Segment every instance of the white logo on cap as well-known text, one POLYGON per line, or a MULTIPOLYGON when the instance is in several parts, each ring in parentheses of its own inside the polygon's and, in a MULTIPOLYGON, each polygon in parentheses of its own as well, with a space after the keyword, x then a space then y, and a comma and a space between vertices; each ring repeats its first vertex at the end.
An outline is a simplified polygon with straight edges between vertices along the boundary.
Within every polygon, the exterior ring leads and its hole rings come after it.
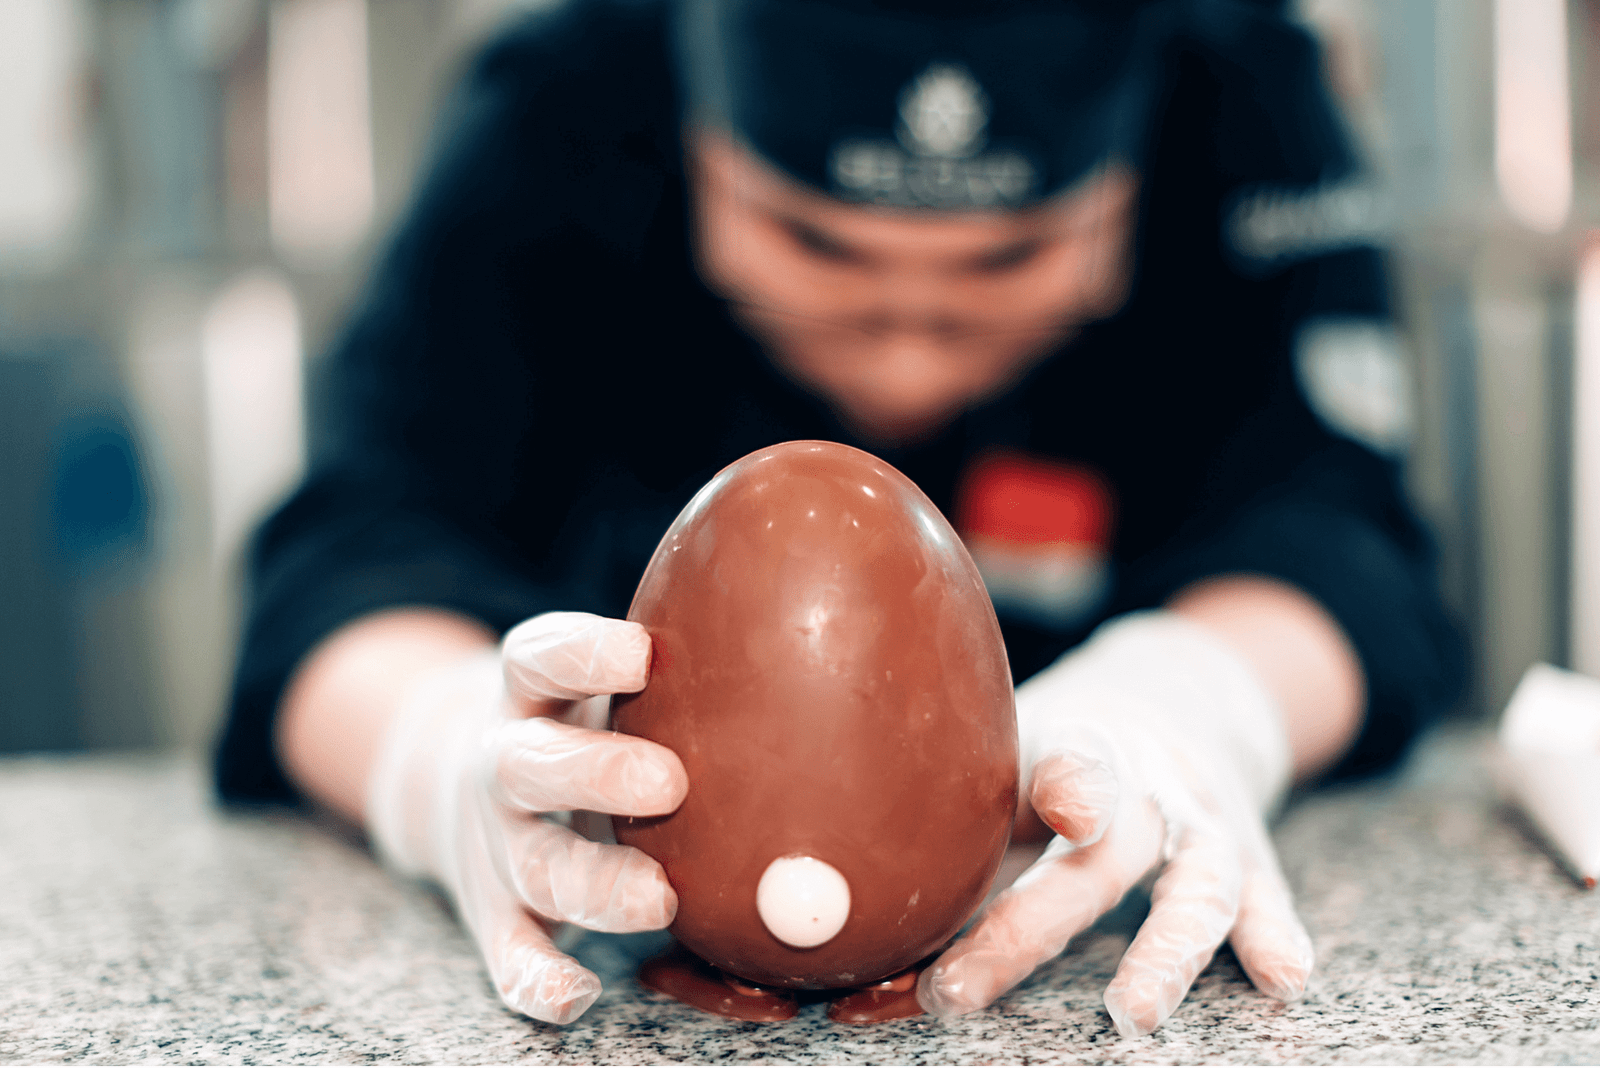
POLYGON ((830 161, 835 193, 848 199, 898 206, 954 209, 1011 206, 1025 203, 1037 184, 1037 173, 1027 158, 1015 151, 984 152, 990 104, 979 83, 960 64, 934 63, 911 81, 900 94, 897 140, 849 139, 834 146, 830 161))
POLYGON ((922 156, 967 157, 983 148, 983 132, 988 120, 987 101, 980 86, 965 69, 959 66, 935 64, 917 77, 901 94, 899 110, 902 122, 898 132, 900 141, 909 151, 922 156))

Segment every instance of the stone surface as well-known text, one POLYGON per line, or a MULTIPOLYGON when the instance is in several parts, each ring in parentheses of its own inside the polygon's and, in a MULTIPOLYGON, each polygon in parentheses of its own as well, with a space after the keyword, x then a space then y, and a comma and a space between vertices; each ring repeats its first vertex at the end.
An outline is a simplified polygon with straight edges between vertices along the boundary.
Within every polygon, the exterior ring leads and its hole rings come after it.
POLYGON ((200 767, 180 758, 22 758, 0 764, 0 1062, 731 1062, 852 1063, 1034 1062, 1595 1063, 1600 1055, 1600 895, 1578 889, 1495 800, 1476 757, 1475 737, 1435 740, 1401 782, 1322 791, 1296 801, 1276 831, 1285 866, 1319 950, 1319 968, 1305 1000, 1285 1008, 1255 995, 1226 950, 1202 975, 1186 1005, 1151 1038, 1126 1042, 1114 1033, 1099 1001, 1138 913, 1129 905, 988 1011, 945 1024, 924 1017, 861 1029, 828 1022, 823 1005, 808 1005, 788 1024, 743 1024, 702 1015, 639 987, 630 976, 636 961, 659 946, 658 936, 586 937, 575 949, 607 982, 607 991, 583 1019, 562 1030, 502 1010, 449 910, 426 889, 392 880, 372 862, 360 841, 317 819, 280 811, 222 812, 210 802, 200 767))

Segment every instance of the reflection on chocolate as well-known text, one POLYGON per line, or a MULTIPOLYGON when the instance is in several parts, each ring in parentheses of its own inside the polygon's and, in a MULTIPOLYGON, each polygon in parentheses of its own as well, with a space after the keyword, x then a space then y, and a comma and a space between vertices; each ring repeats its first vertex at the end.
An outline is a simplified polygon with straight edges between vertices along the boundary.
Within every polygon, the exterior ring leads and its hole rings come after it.
MULTIPOLYGON (((1004 853, 1017 796, 1017 750, 1011 682, 998 625, 979 575, 950 526, 921 492, 897 470, 864 452, 825 442, 791 442, 751 454, 718 474, 680 514, 655 552, 628 615, 648 627, 653 643, 652 673, 644 692, 614 701, 614 728, 661 742, 681 756, 691 785, 683 806, 668 817, 614 821, 617 838, 659 859, 680 898, 673 934, 713 965, 762 986, 813 989, 868 985, 898 974, 946 943, 980 903, 1004 853), (812 857, 844 877, 848 912, 836 934, 807 949, 778 940, 757 911, 757 887, 773 860, 812 857)), ((805 887, 777 900, 805 902, 805 887)), ((823 905, 816 929, 831 931, 823 905)), ((798 865, 799 877, 821 866, 798 865)))

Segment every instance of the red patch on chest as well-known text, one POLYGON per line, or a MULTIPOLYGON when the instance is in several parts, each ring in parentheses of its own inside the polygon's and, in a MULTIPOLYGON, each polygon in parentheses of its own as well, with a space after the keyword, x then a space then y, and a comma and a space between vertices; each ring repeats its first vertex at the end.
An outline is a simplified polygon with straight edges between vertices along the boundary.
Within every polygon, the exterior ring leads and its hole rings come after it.
POLYGON ((1104 479, 1089 466, 1010 452, 990 452, 980 457, 966 470, 957 493, 954 526, 966 537, 1021 546, 1054 544, 1105 547, 1109 544, 1113 521, 1112 496, 1104 479))

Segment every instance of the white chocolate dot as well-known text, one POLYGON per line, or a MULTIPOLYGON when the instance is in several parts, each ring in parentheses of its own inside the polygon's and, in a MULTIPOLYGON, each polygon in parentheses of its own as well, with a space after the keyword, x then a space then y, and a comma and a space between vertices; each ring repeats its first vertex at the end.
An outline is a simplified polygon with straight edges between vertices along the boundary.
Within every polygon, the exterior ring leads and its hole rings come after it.
POLYGON ((850 889, 844 877, 831 865, 810 856, 787 856, 776 859, 767 867, 758 884, 756 898, 758 912, 765 926, 778 940, 796 948, 808 948, 820 945, 832 939, 844 925, 850 911, 850 889))

